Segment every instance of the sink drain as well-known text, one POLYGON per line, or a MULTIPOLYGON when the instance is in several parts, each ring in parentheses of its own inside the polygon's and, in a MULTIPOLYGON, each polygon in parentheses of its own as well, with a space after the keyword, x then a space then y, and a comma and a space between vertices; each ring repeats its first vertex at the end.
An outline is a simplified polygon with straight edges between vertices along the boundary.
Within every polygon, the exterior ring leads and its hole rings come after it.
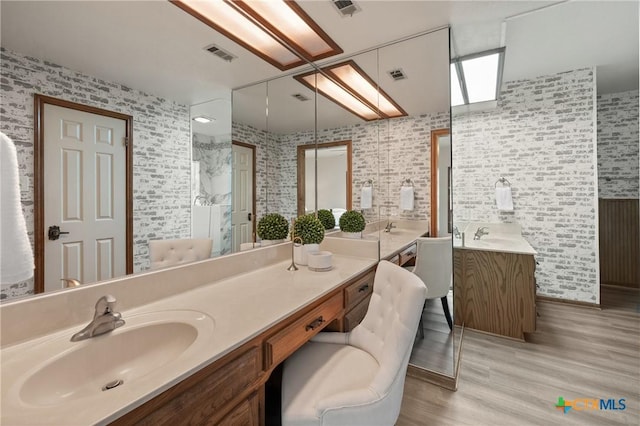
POLYGON ((119 379, 118 379, 108 383, 102 387, 102 391, 104 391, 112 389, 117 387, 122 384, 123 384, 123 380, 119 379))

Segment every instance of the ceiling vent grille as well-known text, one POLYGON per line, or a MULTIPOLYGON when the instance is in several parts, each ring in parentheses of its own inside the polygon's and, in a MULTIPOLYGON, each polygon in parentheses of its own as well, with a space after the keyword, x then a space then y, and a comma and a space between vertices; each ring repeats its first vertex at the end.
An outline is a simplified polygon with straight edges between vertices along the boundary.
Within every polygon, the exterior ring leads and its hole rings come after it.
POLYGON ((310 100, 310 98, 309 98, 304 95, 300 93, 297 93, 292 95, 292 97, 296 98, 298 100, 303 102, 306 101, 310 100))
POLYGON ((238 57, 226 51, 214 44, 213 44, 203 48, 206 50, 216 56, 228 62, 230 62, 238 57))
POLYGON ((402 80, 407 78, 407 77, 403 70, 399 68, 389 71, 388 73, 394 81, 397 81, 402 80))
POLYGON ((360 8, 353 2, 349 0, 332 0, 332 2, 338 11, 342 16, 351 16, 355 13, 360 11, 360 8))

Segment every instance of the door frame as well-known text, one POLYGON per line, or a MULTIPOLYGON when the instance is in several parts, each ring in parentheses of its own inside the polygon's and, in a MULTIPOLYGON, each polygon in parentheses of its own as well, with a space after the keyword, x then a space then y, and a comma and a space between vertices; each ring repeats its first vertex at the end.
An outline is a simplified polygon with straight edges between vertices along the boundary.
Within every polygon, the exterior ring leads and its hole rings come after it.
POLYGON ((431 131, 431 164, 430 177, 431 181, 430 184, 431 188, 430 201, 430 236, 434 238, 438 236, 438 188, 438 178, 437 174, 438 164, 438 145, 437 141, 440 136, 450 135, 450 129, 446 128, 436 129, 431 131))
POLYGON ((133 130, 133 116, 73 102, 39 94, 34 94, 34 259, 35 263, 34 278, 34 293, 38 294, 44 292, 45 244, 44 203, 44 183, 46 178, 44 174, 44 111, 47 104, 94 114, 124 120, 125 124, 126 145, 125 150, 126 162, 125 166, 126 180, 126 218, 125 222, 126 232, 126 274, 133 274, 133 142, 132 138, 133 130))
MULTIPOLYGON (((352 210, 352 140, 337 141, 322 143, 301 145, 297 146, 297 208, 298 216, 305 215, 305 205, 306 201, 305 190, 305 178, 306 174, 305 163, 305 155, 306 151, 339 146, 345 146, 347 151, 347 178, 345 183, 346 195, 346 210, 352 210)), ((316 183, 316 192, 317 190, 317 181, 316 183)))
MULTIPOLYGON (((246 143, 235 140, 232 140, 232 145, 240 146, 246 148, 251 149, 252 151, 253 172, 252 181, 253 181, 252 200, 252 210, 253 214, 252 227, 252 242, 255 242, 256 236, 256 227, 257 219, 256 204, 256 200, 257 196, 256 191, 256 146, 246 143)), ((233 192, 232 195, 233 198, 233 192)))

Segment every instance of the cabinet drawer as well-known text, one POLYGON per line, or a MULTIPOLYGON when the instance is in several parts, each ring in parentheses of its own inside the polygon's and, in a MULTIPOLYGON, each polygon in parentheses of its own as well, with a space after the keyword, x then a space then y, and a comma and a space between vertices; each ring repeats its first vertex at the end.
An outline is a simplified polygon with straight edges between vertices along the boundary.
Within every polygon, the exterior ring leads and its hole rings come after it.
POLYGON ((348 312, 356 306, 360 302, 371 294, 373 290, 373 284, 375 275, 375 271, 371 271, 345 288, 345 311, 348 312))
POLYGON ((345 331, 350 331, 361 322, 365 315, 366 315, 371 297, 371 293, 369 296, 364 299, 350 311, 345 315, 344 322, 345 331))
POLYGON ((409 265, 412 261, 414 266, 415 264, 415 260, 417 249, 417 248, 416 244, 413 244, 399 254, 399 265, 402 266, 404 265, 411 266, 409 265))
POLYGON ((342 310, 343 300, 342 294, 339 293, 278 332, 265 341, 265 370, 280 363, 336 318, 338 317, 342 310))

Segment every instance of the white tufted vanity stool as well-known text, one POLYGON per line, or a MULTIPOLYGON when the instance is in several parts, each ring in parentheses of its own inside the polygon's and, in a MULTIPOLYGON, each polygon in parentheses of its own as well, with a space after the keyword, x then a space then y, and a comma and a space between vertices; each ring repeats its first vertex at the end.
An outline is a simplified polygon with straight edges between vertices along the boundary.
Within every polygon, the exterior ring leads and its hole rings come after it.
POLYGON ((211 256, 212 245, 213 241, 210 239, 176 239, 172 240, 149 240, 149 252, 151 269, 159 269, 182 264, 206 259, 211 256))
POLYGON ((343 426, 357 426, 394 425, 399 415, 407 366, 410 355, 427 290, 423 282, 415 275, 387 261, 380 261, 375 277, 372 296, 366 315, 361 323, 348 333, 320 333, 285 361, 282 384, 282 426, 328 425, 343 426))

